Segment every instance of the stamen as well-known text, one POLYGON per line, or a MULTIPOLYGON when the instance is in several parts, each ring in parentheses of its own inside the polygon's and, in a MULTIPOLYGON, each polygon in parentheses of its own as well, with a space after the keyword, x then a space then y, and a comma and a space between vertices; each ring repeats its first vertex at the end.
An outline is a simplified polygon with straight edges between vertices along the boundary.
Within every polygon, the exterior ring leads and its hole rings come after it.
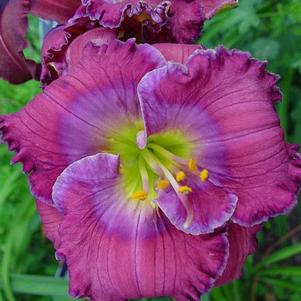
POLYGON ((153 155, 153 153, 146 149, 145 149, 143 153, 145 160, 148 164, 154 166, 152 167, 160 168, 178 196, 182 203, 185 208, 187 216, 185 221, 183 225, 184 228, 188 228, 191 224, 193 219, 194 214, 193 213, 190 202, 187 196, 188 193, 192 192, 192 188, 188 186, 179 186, 176 180, 167 168, 163 165, 161 161, 153 155))
POLYGON ((188 162, 188 166, 189 170, 193 172, 197 171, 198 168, 196 160, 192 159, 191 158, 188 162))
POLYGON ((200 179, 203 183, 204 182, 209 178, 209 171, 207 169, 203 169, 200 173, 199 177, 200 175, 200 179))
POLYGON ((157 189, 164 190, 169 187, 170 184, 168 180, 166 179, 160 179, 159 181, 158 179, 157 185, 157 189))
POLYGON ((149 178, 148 173, 146 168, 144 159, 141 157, 139 157, 139 161, 138 164, 141 177, 142 182, 143 190, 147 192, 149 191, 149 178))
POLYGON ((186 176, 186 175, 183 171, 179 171, 176 175, 176 178, 177 182, 181 182, 181 181, 185 180, 186 176))
POLYGON ((178 188, 178 192, 185 194, 191 193, 192 192, 192 188, 188 186, 181 186, 178 188))
POLYGON ((132 199, 138 201, 144 201, 147 197, 148 193, 147 195, 147 192, 143 191, 138 191, 132 194, 132 199))
POLYGON ((162 156, 168 158, 172 163, 173 161, 175 162, 181 165, 182 165, 186 164, 186 160, 180 157, 179 157, 171 152, 162 147, 161 146, 154 143, 149 143, 148 146, 151 150, 152 149, 162 156))

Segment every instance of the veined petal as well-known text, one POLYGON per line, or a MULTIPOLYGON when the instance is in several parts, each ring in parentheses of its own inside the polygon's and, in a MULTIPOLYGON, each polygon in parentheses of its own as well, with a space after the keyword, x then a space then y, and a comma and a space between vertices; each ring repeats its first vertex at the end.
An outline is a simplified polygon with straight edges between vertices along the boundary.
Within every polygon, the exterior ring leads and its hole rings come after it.
POLYGON ((202 183, 196 179, 190 179, 190 186, 193 191, 183 196, 184 200, 180 199, 173 189, 161 192, 157 201, 157 204, 177 229, 189 234, 196 235, 213 232, 224 225, 233 215, 238 200, 236 195, 226 192, 220 187, 218 187, 208 181, 206 183, 202 183))
POLYGON ((42 18, 48 20, 54 20, 60 23, 66 22, 69 18, 73 16, 77 8, 80 6, 81 2, 80 0, 66 0, 62 1, 58 0, 31 0, 31 5, 30 12, 34 15, 42 18))
POLYGON ((30 7, 30 0, 5 0, 0 2, 0 77, 14 84, 19 84, 28 80, 39 77, 39 68, 34 61, 25 59, 23 51, 27 44, 25 37, 28 27, 27 15, 30 7))
POLYGON ((98 47, 91 45, 87 48, 82 60, 65 75, 57 80, 18 113, 0 117, 0 128, 3 134, 3 140, 7 142, 11 150, 16 150, 17 154, 13 160, 14 163, 23 162, 24 171, 29 173, 30 184, 32 192, 39 200, 51 203, 51 189, 57 177, 67 165, 83 157, 97 153, 104 149, 106 136, 110 131, 118 131, 124 122, 131 122, 141 116, 136 88, 139 82, 145 73, 164 64, 165 60, 156 49, 148 45, 136 46, 133 40, 125 42, 113 41, 109 46, 98 47))
POLYGON ((171 129, 178 129, 185 133, 190 141, 196 145, 194 156, 201 166, 211 171, 211 180, 228 191, 232 191, 238 196, 239 200, 233 219, 237 223, 246 226, 258 224, 273 216, 287 212, 296 202, 296 194, 300 185, 289 173, 290 160, 283 134, 274 105, 282 96, 275 84, 279 78, 275 75, 267 72, 265 63, 251 59, 248 53, 236 51, 229 51, 221 47, 216 50, 196 50, 188 60, 186 65, 171 63, 164 67, 148 73, 142 80, 138 88, 147 134, 149 135, 171 129))
POLYGON ((224 272, 215 285, 218 286, 223 285, 240 277, 246 260, 248 256, 255 252, 257 247, 257 242, 256 235, 261 229, 261 225, 257 225, 252 227, 243 227, 233 223, 231 223, 226 227, 226 231, 228 235, 230 250, 229 258, 227 262, 226 268, 224 272))
POLYGON ((78 161, 69 166, 60 176, 54 186, 53 197, 55 204, 64 215, 63 221, 60 226, 61 243, 57 253, 65 258, 68 266, 70 277, 70 294, 74 297, 89 297, 93 300, 124 300, 130 298, 165 296, 174 296, 179 300, 199 300, 201 294, 209 289, 213 284, 216 278, 223 272, 228 252, 228 244, 224 234, 193 236, 187 235, 175 229, 164 216, 164 214, 141 202, 130 200, 122 190, 119 173, 119 156, 104 154, 97 154, 78 161))
POLYGON ((45 203, 38 200, 36 202, 37 209, 39 213, 42 222, 43 230, 47 238, 54 244, 55 248, 59 247, 60 242, 60 238, 58 230, 59 230, 59 226, 62 221, 63 217, 62 213, 55 207, 50 205, 45 204, 45 203))

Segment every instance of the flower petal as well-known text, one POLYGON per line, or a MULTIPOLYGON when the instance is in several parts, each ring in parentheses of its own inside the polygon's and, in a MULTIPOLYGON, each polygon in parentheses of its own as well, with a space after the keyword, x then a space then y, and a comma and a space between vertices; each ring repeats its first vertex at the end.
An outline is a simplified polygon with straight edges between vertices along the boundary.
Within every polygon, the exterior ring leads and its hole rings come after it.
POLYGON ((200 37, 201 31, 205 18, 204 11, 198 0, 191 1, 181 0, 173 0, 170 9, 170 13, 172 16, 170 19, 170 26, 172 37, 172 42, 183 43, 192 43, 200 37))
POLYGON ((112 42, 109 46, 98 47, 94 46, 88 47, 81 62, 72 68, 66 76, 62 76, 45 89, 44 93, 39 95, 21 111, 12 115, 0 116, 0 128, 3 134, 3 140, 7 142, 11 150, 15 150, 18 152, 12 162, 22 162, 24 166, 24 171, 30 173, 29 177, 32 192, 39 200, 51 203, 51 189, 55 180, 67 165, 83 157, 97 153, 104 147, 104 137, 109 130, 117 130, 120 126, 117 121, 129 122, 140 117, 140 108, 136 88, 143 75, 154 68, 159 67, 165 62, 159 51, 148 45, 135 46, 134 41, 130 40, 125 43, 117 41, 112 42))
POLYGON ((82 19, 87 18, 98 23, 98 25, 108 28, 118 28, 122 37, 126 38, 131 37, 135 37, 139 40, 152 43, 159 42, 166 42, 189 43, 194 41, 199 37, 203 23, 206 19, 204 7, 202 5, 202 1, 196 0, 189 1, 183 0, 174 0, 170 1, 154 0, 143 1, 139 0, 134 0, 126 1, 122 0, 117 2, 112 1, 90 0, 83 4, 71 20, 71 22, 76 22, 82 19))
MULTIPOLYGON (((75 20, 84 17, 88 17, 92 20, 97 20, 102 27, 109 28, 119 28, 122 22, 127 18, 138 17, 144 13, 146 13, 150 19, 151 22, 147 22, 148 25, 155 24, 160 26, 166 24, 167 12, 169 7, 167 1, 162 1, 158 0, 154 1, 148 1, 132 0, 126 1, 122 0, 117 2, 111 0, 107 1, 99 0, 89 0, 83 2, 83 5, 79 8, 77 12, 72 19, 75 20)), ((141 20, 142 23, 145 20, 141 20)))
POLYGON ((31 7, 30 12, 34 15, 42 18, 48 20, 54 20, 60 23, 64 23, 65 22, 71 17, 72 17, 78 7, 80 6, 81 2, 80 0, 66 0, 62 1, 58 0, 31 0, 31 7))
POLYGON ((204 48, 200 45, 181 44, 165 43, 159 43, 152 45, 156 48, 161 52, 167 61, 179 62, 180 63, 184 64, 189 56, 190 56, 195 50, 204 48))
POLYGON ((257 246, 257 242, 256 235, 261 229, 261 225, 257 225, 252 227, 246 228, 230 222, 226 229, 228 236, 230 247, 230 252, 225 271, 222 275, 217 281, 216 286, 223 285, 240 277, 246 258, 250 255, 256 251, 257 246))
POLYGON ((191 179, 189 187, 192 187, 192 192, 185 196, 185 204, 179 198, 172 188, 168 191, 162 191, 159 196, 157 203, 160 208, 165 214, 174 226, 178 229, 188 234, 197 235, 214 232, 217 229, 223 226, 232 216, 236 207, 237 201, 237 197, 233 194, 229 194, 221 188, 216 186, 208 181, 202 184, 195 180, 191 179))
POLYGON ((82 29, 75 26, 61 25, 51 30, 45 37, 42 48, 42 69, 41 82, 43 87, 50 83, 62 75, 67 73, 68 69, 69 68, 77 63, 81 57, 84 49, 87 44, 92 43, 95 45, 99 46, 103 44, 107 44, 116 38, 116 32, 109 29, 99 28, 95 28, 85 32, 82 29))
POLYGON ((89 297, 95 300, 124 300, 130 298, 165 296, 174 296, 179 300, 199 300, 200 294, 208 290, 213 284, 215 280, 223 271, 228 251, 228 243, 223 234, 196 236, 187 235, 175 229, 163 215, 148 205, 130 200, 124 194, 120 185, 119 168, 119 157, 102 153, 78 161, 69 166, 58 179, 54 187, 53 198, 56 205, 64 215, 63 221, 60 227, 61 244, 57 252, 59 256, 65 256, 70 275, 70 294, 74 297, 89 297))
POLYGON ((225 8, 234 7, 238 5, 238 0, 199 0, 199 1, 203 8, 205 13, 206 19, 210 19, 211 18, 217 13, 225 8))
POLYGON ((58 233, 60 223, 62 222, 63 216, 58 210, 57 208, 46 204, 45 203, 38 200, 36 202, 37 209, 39 213, 42 222, 43 228, 43 230, 47 238, 51 241, 52 241, 56 249, 59 246, 60 242, 59 231, 58 233))
POLYGON ((239 200, 233 219, 237 223, 247 226, 261 223, 270 217, 285 213, 294 206, 299 185, 288 173, 290 159, 274 106, 281 97, 279 90, 275 85, 278 77, 265 71, 265 63, 251 59, 249 54, 237 51, 229 51, 221 47, 215 51, 209 50, 196 50, 188 60, 187 65, 183 65, 170 63, 165 67, 152 71, 145 76, 138 87, 146 128, 147 134, 157 133, 172 128, 180 129, 196 145, 195 157, 201 166, 211 171, 211 178, 214 182, 237 195, 239 200))
POLYGON ((34 61, 25 59, 23 51, 26 46, 26 42, 25 37, 28 26, 27 14, 28 14, 30 6, 30 0, 6 0, 0 2, 0 77, 14 84, 19 84, 33 78, 38 78, 39 74, 39 68, 34 61))

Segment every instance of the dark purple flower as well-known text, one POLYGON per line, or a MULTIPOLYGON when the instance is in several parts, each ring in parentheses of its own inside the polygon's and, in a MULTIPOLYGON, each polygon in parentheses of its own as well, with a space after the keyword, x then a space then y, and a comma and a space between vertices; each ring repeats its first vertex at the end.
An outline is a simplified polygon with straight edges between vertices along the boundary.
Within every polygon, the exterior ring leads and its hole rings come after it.
POLYGON ((12 162, 22 162, 24 170, 29 173, 31 189, 36 198, 49 238, 55 242, 58 258, 66 260, 70 274, 70 292, 73 297, 88 296, 95 300, 121 300, 140 297, 173 296, 178 300, 198 300, 200 295, 216 284, 222 284, 238 276, 245 258, 255 247, 254 238, 260 224, 270 217, 285 213, 294 206, 301 179, 301 159, 297 146, 285 143, 274 104, 282 97, 276 85, 278 77, 266 71, 265 64, 250 58, 249 54, 220 47, 215 50, 203 50, 199 46, 164 44, 152 46, 145 44, 137 46, 133 40, 122 42, 114 40, 98 46, 93 42, 81 48, 81 55, 75 58, 64 74, 50 85, 19 113, 0 117, 0 129, 10 149, 18 152, 12 162), (237 236, 242 238, 241 244, 237 246, 237 236))
POLYGON ((157 42, 161 39, 165 42, 169 41, 181 43, 191 43, 199 36, 203 22, 212 17, 219 11, 227 7, 232 7, 237 4, 238 0, 168 0, 149 0, 145 1, 137 0, 122 0, 117 2, 110 0, 83 0, 82 5, 72 19, 75 21, 84 17, 96 22, 101 26, 108 28, 114 28, 118 29, 121 36, 129 27, 132 34, 140 30, 139 36, 149 42, 153 36, 157 42), (153 33, 163 31, 163 33, 154 37, 153 33))
POLYGON ((155 0, 142 1, 138 0, 122 1, 117 2, 113 1, 90 0, 88 1, 83 1, 81 6, 69 22, 56 28, 46 36, 42 52, 42 64, 43 68, 41 80, 43 86, 49 84, 52 80, 56 79, 62 74, 67 67, 66 62, 66 52, 69 46, 84 33, 94 29, 93 37, 101 39, 102 34, 101 31, 95 31, 96 28, 107 28, 106 32, 111 31, 111 35, 119 38, 125 40, 130 37, 135 37, 138 42, 146 42, 150 43, 159 42, 169 42, 190 43, 197 39, 200 35, 203 22, 212 17, 220 10, 237 4, 236 0, 211 1, 197 0, 190 1, 182 0, 173 0, 169 1, 155 0))
POLYGON ((40 66, 33 61, 24 59, 23 50, 26 46, 25 35, 28 27, 27 16, 29 12, 39 17, 58 21, 60 23, 67 23, 60 26, 55 35, 57 39, 54 41, 52 32, 47 38, 43 48, 42 59, 43 71, 41 80, 43 85, 47 84, 62 74, 63 69, 55 68, 60 65, 69 44, 78 36, 96 27, 111 29, 114 35, 121 39, 125 40, 130 37, 136 37, 138 41, 157 42, 177 42, 190 43, 199 36, 203 22, 211 17, 217 12, 227 7, 236 5, 237 0, 220 0, 216 1, 198 0, 173 0, 169 1, 153 0, 146 1, 136 0, 123 1, 99 0, 68 0, 64 1, 52 0, 3 0, 0 6, 0 19, 1 23, 0 42, 0 76, 15 84, 34 78, 40 78, 40 66))

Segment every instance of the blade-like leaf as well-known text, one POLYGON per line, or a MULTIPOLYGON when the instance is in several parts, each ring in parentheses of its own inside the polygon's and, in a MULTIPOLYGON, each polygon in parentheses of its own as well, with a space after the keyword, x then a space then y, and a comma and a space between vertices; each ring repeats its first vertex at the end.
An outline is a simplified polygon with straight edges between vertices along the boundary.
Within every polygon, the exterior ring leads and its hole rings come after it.
POLYGON ((292 291, 300 293, 301 291, 301 282, 298 283, 289 281, 287 280, 283 280, 268 278, 259 278, 259 281, 265 283, 275 286, 276 286, 291 290, 292 291))
MULTIPOLYGON (((51 277, 41 276, 24 275, 16 274, 11 274, 10 276, 11 286, 13 291, 19 293, 38 295, 53 296, 58 296, 67 297, 68 285, 67 280, 61 279, 56 279, 51 277)), ((3 284, 0 281, 0 287, 1 289, 3 284)))
POLYGON ((263 259, 255 266, 255 270, 257 271, 261 268, 271 264, 274 263, 281 261, 294 256, 300 253, 301 253, 301 243, 300 243, 282 249, 273 253, 269 256, 263 259))
POLYGON ((263 270, 258 273, 260 277, 261 276, 284 276, 297 277, 301 277, 301 267, 297 266, 285 266, 283 267, 274 267, 263 270))

